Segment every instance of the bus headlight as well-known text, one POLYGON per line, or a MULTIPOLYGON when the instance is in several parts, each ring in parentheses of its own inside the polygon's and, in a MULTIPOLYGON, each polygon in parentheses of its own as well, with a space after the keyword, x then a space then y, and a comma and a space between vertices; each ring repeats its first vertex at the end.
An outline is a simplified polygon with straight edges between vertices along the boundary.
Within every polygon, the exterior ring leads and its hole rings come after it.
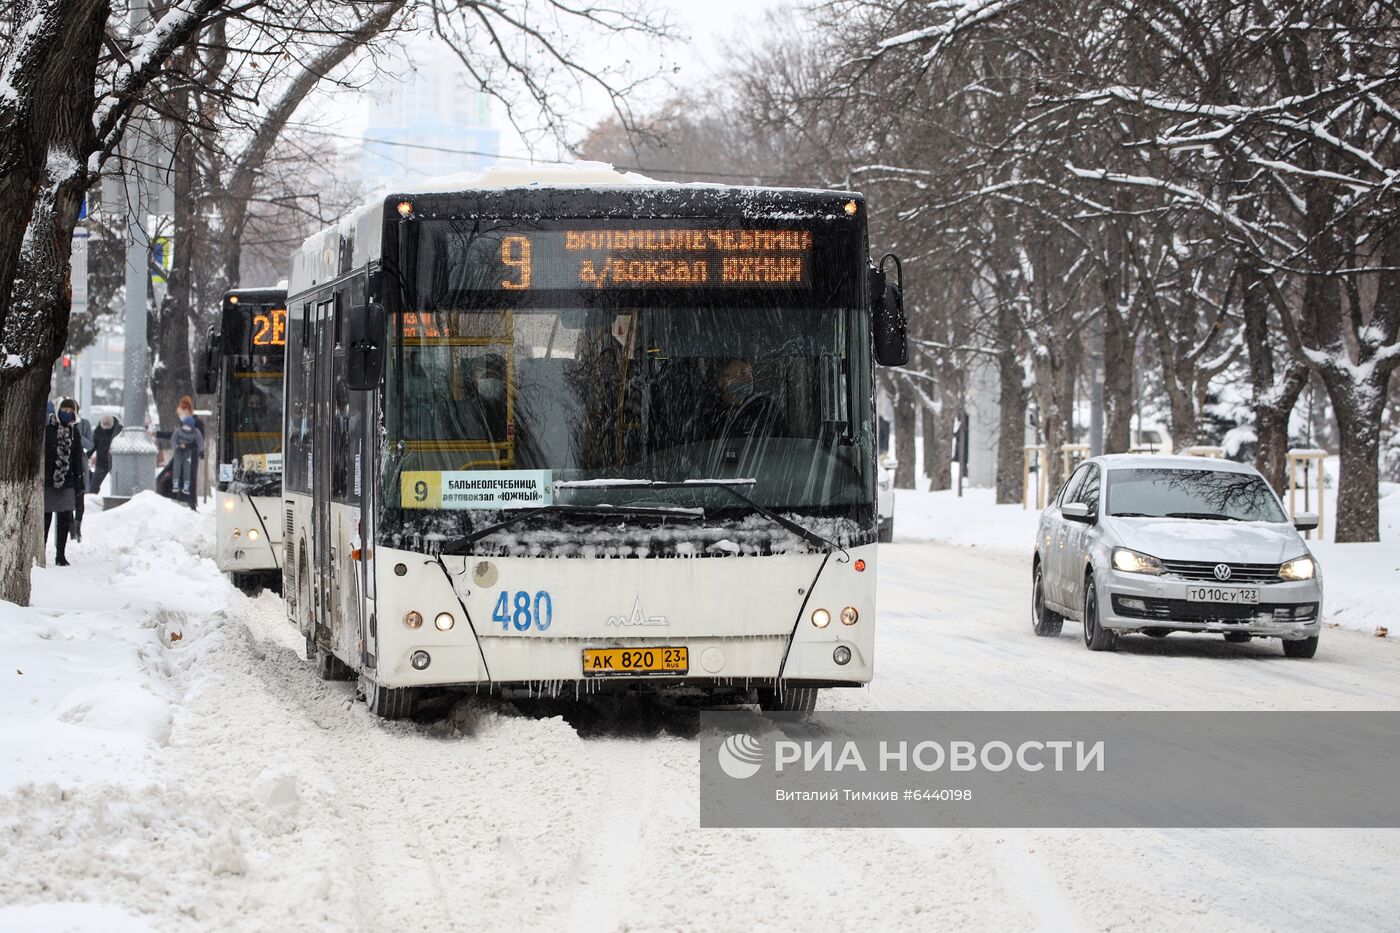
POLYGON ((441 612, 435 618, 435 626, 439 631, 446 632, 453 628, 455 621, 452 615, 446 612, 441 612))
POLYGON ((827 627, 831 621, 831 615, 827 609, 819 608, 812 612, 811 617, 811 622, 815 627, 823 629, 827 627))
POLYGON ((1310 557, 1304 556, 1283 563, 1280 567, 1278 575, 1281 579, 1288 581, 1300 581, 1312 579, 1315 575, 1316 567, 1314 560, 1310 557))
POLYGON ((413 653, 410 658, 411 664, 415 670, 423 671, 431 664, 430 656, 426 651, 418 650, 413 653))
POLYGON ((413 630, 419 629, 423 623, 423 619, 421 614, 414 610, 410 610, 405 614, 403 622, 406 628, 413 630))
POLYGON ((237 539, 241 537, 242 533, 240 529, 234 528, 231 533, 231 538, 237 539))
POLYGON ((254 541, 258 540, 260 536, 258 531, 255 529, 249 529, 247 533, 248 540, 254 541))
POLYGON ((833 661, 838 665, 844 666, 851 661, 852 653, 849 647, 842 645, 833 650, 833 661))
POLYGON ((858 611, 853 607, 848 606, 843 609, 840 614, 840 619, 843 624, 848 626, 856 624, 859 619, 858 611))
POLYGON ((227 511, 231 511, 235 508, 236 502, 233 498, 226 498, 223 503, 223 508, 227 511))

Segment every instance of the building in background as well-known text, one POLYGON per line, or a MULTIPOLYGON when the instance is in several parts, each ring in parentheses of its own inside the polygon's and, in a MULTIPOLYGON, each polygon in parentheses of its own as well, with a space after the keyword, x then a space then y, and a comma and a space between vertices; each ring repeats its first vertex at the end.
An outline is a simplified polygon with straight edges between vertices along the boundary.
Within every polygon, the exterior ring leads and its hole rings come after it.
POLYGON ((369 121, 364 131, 363 179, 372 189, 399 182, 479 170, 495 162, 500 148, 500 132, 493 126, 489 96, 477 89, 454 52, 441 42, 414 46, 413 59, 398 78, 387 78, 371 96, 369 121))

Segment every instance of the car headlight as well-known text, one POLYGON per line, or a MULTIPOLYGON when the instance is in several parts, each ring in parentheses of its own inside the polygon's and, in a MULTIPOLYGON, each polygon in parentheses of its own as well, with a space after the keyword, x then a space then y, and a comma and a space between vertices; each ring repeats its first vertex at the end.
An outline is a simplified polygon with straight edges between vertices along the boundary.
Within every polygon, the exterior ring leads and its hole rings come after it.
POLYGON ((1112 554, 1112 561, 1114 569, 1123 572, 1157 575, 1161 574, 1166 570, 1159 559, 1128 548, 1115 547, 1112 554))
POLYGON ((1316 563, 1310 556, 1304 556, 1287 561, 1280 566, 1278 576, 1282 579, 1288 581, 1299 581, 1312 579, 1316 572, 1316 563))

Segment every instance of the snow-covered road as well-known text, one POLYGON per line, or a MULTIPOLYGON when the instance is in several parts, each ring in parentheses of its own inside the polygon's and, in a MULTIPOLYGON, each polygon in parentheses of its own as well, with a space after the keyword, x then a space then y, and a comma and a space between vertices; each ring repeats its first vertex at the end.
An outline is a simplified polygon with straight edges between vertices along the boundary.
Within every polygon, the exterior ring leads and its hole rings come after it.
MULTIPOLYGON (((431 722, 390 724, 373 721, 348 684, 317 682, 274 596, 250 600, 228 590, 215 608, 167 608, 152 624, 164 649, 145 661, 170 704, 169 725, 148 745, 147 761, 78 780, 0 788, 0 905, 0 930, 58 928, 48 921, 80 917, 71 902, 92 902, 90 929, 723 929, 1226 929, 1383 928, 1392 925, 1400 902, 1391 880, 1400 852, 1396 831, 1004 830, 699 830, 693 715, 656 704, 509 703, 476 697, 443 704, 431 722)), ((898 544, 882 550, 877 680, 869 690, 827 692, 825 708, 926 709, 1400 709, 1400 645, 1358 634, 1329 630, 1315 661, 1286 660, 1274 642, 1237 646, 1205 638, 1133 639, 1117 655, 1090 654, 1071 624, 1057 640, 1035 639, 1026 620, 1027 575, 1024 563, 997 552, 928 544, 898 544)))

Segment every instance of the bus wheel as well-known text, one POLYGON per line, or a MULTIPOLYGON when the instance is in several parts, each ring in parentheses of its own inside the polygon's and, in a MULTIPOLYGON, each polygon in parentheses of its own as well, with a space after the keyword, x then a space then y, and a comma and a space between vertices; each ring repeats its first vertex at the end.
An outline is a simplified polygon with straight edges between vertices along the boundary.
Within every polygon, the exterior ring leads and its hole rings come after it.
POLYGON ((780 690, 760 687, 757 692, 757 699, 760 709, 766 712, 792 712, 809 713, 815 710, 818 691, 816 687, 796 687, 788 686, 780 690))
POLYGON ((323 681, 341 681, 352 680, 356 678, 357 674, 331 652, 319 646, 315 646, 316 675, 323 681))
POLYGON ((400 720, 410 718, 416 706, 417 692, 414 688, 393 688, 385 687, 363 678, 361 685, 367 705, 371 713, 380 718, 387 720, 400 720))

